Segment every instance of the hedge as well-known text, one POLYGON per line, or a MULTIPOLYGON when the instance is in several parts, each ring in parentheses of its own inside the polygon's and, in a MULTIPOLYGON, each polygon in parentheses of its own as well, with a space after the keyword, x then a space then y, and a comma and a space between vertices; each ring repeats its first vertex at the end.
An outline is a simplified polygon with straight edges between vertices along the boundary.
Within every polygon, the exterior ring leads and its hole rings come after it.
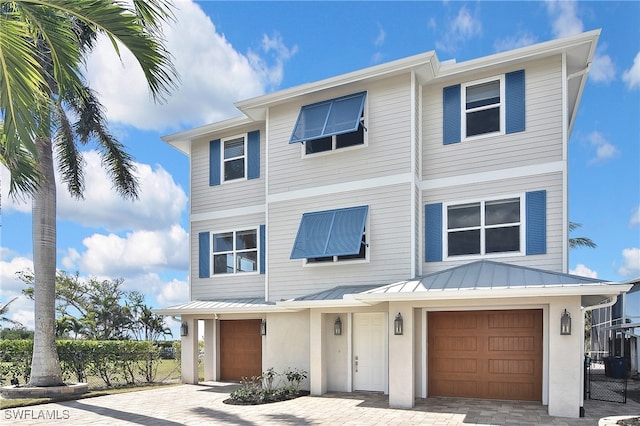
MULTIPOLYGON (((118 383, 132 384, 136 383, 136 378, 143 377, 137 381, 154 382, 160 358, 161 349, 167 347, 166 343, 159 345, 153 342, 143 341, 98 341, 76 340, 57 340, 56 344, 64 381, 86 382, 88 376, 98 376, 108 388, 118 383)), ((30 375, 33 344, 33 340, 5 340, 0 342, 0 377, 3 383, 17 377, 22 383, 27 383, 30 375)))

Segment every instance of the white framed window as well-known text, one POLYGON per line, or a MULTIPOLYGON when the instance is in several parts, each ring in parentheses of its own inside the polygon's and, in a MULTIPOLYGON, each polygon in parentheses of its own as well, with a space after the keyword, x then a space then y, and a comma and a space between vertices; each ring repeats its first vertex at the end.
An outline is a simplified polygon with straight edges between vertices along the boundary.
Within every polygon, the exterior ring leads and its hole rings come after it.
POLYGON ((222 181, 225 182, 246 179, 247 175, 247 139, 246 134, 223 139, 222 140, 222 181))
POLYGON ((364 109, 357 130, 351 132, 328 136, 323 138, 306 141, 302 144, 303 157, 316 154, 329 152, 352 147, 366 146, 366 135, 364 121, 364 109))
POLYGON ((445 239, 445 256, 449 258, 456 257, 511 253, 518 254, 522 253, 524 238, 523 201, 521 196, 516 197, 446 205, 444 221, 445 239))
POLYGON ((212 255, 213 275, 230 274, 255 273, 259 272, 258 257, 258 228, 252 228, 245 230, 240 230, 212 233, 212 255))
POLYGON ((309 258, 304 258, 304 266, 313 266, 340 263, 367 262, 369 259, 369 254, 366 231, 366 226, 363 231, 360 248, 358 253, 347 255, 339 255, 309 258))
POLYGON ((486 135, 504 134, 505 111, 504 104, 505 95, 504 88, 504 76, 505 75, 468 83, 462 85, 462 100, 461 104, 462 110, 462 134, 464 139, 474 138, 486 135))

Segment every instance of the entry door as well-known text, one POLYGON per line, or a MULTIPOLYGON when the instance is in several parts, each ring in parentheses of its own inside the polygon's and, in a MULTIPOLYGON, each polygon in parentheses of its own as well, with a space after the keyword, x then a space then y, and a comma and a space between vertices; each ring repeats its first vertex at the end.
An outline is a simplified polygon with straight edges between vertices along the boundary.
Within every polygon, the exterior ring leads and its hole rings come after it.
POLYGON ((246 377, 259 376, 262 371, 262 337, 260 334, 260 329, 261 319, 255 320, 224 320, 220 321, 220 373, 222 381, 239 381, 246 377))
POLYGON ((385 391, 386 378, 387 374, 386 359, 386 326, 384 313, 360 313, 354 314, 353 357, 353 384, 354 390, 375 391, 385 391))

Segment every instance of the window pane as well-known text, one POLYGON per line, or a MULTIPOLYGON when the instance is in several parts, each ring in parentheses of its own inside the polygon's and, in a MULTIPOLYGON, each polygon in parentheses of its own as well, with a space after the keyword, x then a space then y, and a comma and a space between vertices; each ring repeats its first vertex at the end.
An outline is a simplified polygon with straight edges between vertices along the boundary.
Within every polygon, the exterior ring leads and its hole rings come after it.
POLYGON ((236 139, 230 140, 224 142, 224 159, 228 159, 241 156, 244 156, 244 138, 240 138, 236 139))
POLYGON ((245 167, 244 158, 241 158, 233 160, 227 161, 224 164, 224 180, 226 181, 240 178, 244 178, 244 173, 245 167))
POLYGON ((474 254, 480 254, 480 230, 470 230, 468 231, 449 232, 448 237, 448 255, 450 256, 474 254))
POLYGON ((471 86, 466 88, 466 106, 467 110, 470 109, 495 104, 500 102, 500 84, 499 80, 489 82, 471 86))
POLYGON ((499 107, 467 113, 466 120, 466 137, 482 134, 500 131, 500 108, 499 107))
POLYGON ((361 94, 357 96, 348 97, 334 101, 328 117, 327 124, 325 130, 325 134, 333 134, 345 131, 354 130, 357 128, 364 96, 361 94))
POLYGON ((363 234, 362 238, 359 252, 357 254, 349 255, 338 256, 338 261, 345 260, 362 259, 366 259, 366 236, 367 235, 363 234))
POLYGON ((240 231, 236 232, 236 250, 240 250, 253 249, 257 248, 257 236, 255 230, 248 230, 246 231, 240 231))
POLYGON ((360 125, 357 131, 341 134, 336 136, 336 149, 363 144, 364 142, 364 131, 362 125, 360 125))
POLYGON ((447 215, 448 219, 448 229, 465 228, 469 227, 480 226, 480 203, 475 203, 471 204, 456 206, 452 206, 448 207, 447 215))
POLYGON ((311 106, 306 106, 301 110, 299 118, 293 133, 293 138, 300 141, 315 137, 322 135, 329 108, 330 108, 331 102, 324 102, 319 104, 311 106))
POLYGON ((327 137, 311 141, 305 141, 305 154, 309 154, 328 151, 332 151, 332 136, 327 137))
POLYGON ((214 234, 213 241, 213 252, 218 252, 229 251, 233 250, 233 232, 228 233, 214 234))
POLYGON ((485 203, 485 225, 492 225, 508 223, 516 223, 520 222, 520 199, 510 199, 508 200, 494 201, 485 203))
POLYGON ((486 253, 507 252, 520 250, 520 237, 519 239, 520 230, 520 226, 514 226, 512 227, 492 228, 486 229, 485 234, 486 253))
POLYGON ((328 256, 324 257, 312 258, 307 258, 307 263, 316 263, 329 262, 333 262, 333 256, 328 256))
POLYGON ((234 256, 231 252, 227 254, 214 255, 214 274, 230 274, 234 272, 233 268, 234 256))
POLYGON ((237 254, 237 272, 253 272, 257 271, 257 251, 250 251, 248 252, 242 252, 237 254))

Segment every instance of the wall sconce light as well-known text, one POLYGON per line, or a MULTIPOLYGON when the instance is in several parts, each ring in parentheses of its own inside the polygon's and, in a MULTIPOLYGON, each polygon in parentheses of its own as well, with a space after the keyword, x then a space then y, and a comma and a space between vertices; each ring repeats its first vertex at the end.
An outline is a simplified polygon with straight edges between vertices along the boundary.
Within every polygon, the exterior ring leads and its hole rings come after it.
POLYGON ((264 336, 267 334, 267 324, 265 319, 263 319, 260 326, 260 333, 263 337, 264 336))
POLYGON ((403 335, 403 319, 400 313, 398 313, 395 318, 394 323, 394 334, 397 335, 403 335))
POLYGON ((181 324, 180 331, 180 335, 183 336, 188 336, 188 323, 185 321, 184 320, 181 324))
POLYGON ((560 323, 560 334, 563 335, 571 335, 571 319, 570 315, 565 308, 565 309, 561 316, 560 323))
POLYGON ((334 323, 334 335, 341 335, 342 333, 342 323, 340 317, 337 317, 334 323))

